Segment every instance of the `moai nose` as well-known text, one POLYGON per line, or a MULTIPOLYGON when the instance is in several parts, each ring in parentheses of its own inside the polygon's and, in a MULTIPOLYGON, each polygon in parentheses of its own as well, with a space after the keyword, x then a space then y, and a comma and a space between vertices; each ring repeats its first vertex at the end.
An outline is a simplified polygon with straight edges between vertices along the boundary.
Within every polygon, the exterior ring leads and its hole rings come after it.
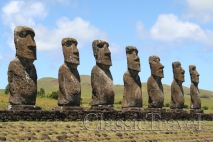
POLYGON ((35 48, 36 44, 35 42, 30 35, 27 35, 26 38, 28 42, 27 41, 29 47, 30 46, 34 46, 35 48))

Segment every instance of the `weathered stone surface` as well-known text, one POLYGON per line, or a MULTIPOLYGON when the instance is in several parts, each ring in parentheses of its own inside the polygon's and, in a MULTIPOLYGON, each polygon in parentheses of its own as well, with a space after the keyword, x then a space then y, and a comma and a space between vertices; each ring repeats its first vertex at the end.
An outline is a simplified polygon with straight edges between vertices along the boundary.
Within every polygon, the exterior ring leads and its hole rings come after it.
POLYGON ((196 69, 196 66, 194 65, 190 65, 189 67, 189 71, 191 79, 190 92, 191 99, 190 108, 193 109, 201 109, 201 104, 200 93, 198 88, 199 78, 199 74, 196 69))
POLYGON ((63 38, 62 41, 62 46, 64 57, 64 63, 59 69, 58 77, 59 85, 58 104, 60 106, 80 106, 81 93, 80 78, 77 68, 80 62, 79 61, 79 53, 77 47, 77 43, 76 39, 72 38, 63 38))
POLYGON ((94 40, 92 44, 94 56, 96 60, 96 64, 93 68, 91 73, 91 77, 92 95, 92 106, 105 105, 113 105, 114 103, 114 95, 115 97, 113 86, 113 79, 111 73, 109 69, 112 64, 111 61, 111 53, 109 49, 108 48, 109 44, 105 41, 101 40, 94 40))
POLYGON ((182 86, 182 84, 185 80, 184 81, 184 76, 185 72, 183 68, 181 67, 181 63, 179 62, 173 62, 172 65, 174 77, 174 79, 171 86, 171 99, 170 108, 173 109, 183 109, 184 105, 184 94, 182 86))
POLYGON ((110 111, 115 110, 113 106, 114 105, 93 105, 90 110, 106 110, 110 111))
POLYGON ((140 60, 138 56, 138 51, 136 47, 132 46, 127 46, 126 49, 127 61, 128 65, 128 69, 124 74, 123 78, 124 82, 124 92, 122 104, 122 108, 135 107, 142 107, 142 98, 141 83, 140 78, 138 74, 140 71, 140 60))
POLYGON ((147 89, 149 97, 148 103, 148 107, 151 108, 161 108, 163 107, 164 99, 163 84, 162 86, 161 80, 164 76, 163 70, 164 66, 160 63, 160 58, 157 56, 150 56, 149 59, 149 63, 151 71, 151 75, 148 79, 147 84, 147 89))
POLYGON ((53 107, 52 110, 60 111, 63 110, 83 110, 83 108, 78 106, 56 106, 58 107, 53 107))
POLYGON ((40 106, 30 105, 10 105, 9 107, 8 105, 8 110, 41 110, 41 107, 40 106))
POLYGON ((10 88, 10 96, 9 101, 11 105, 35 105, 36 101, 37 89, 37 76, 35 67, 33 63, 36 58, 36 44, 34 40, 35 33, 34 32, 31 28, 23 26, 19 26, 15 28, 14 33, 14 41, 16 49, 16 55, 15 59, 10 62, 8 69, 8 80, 10 88))

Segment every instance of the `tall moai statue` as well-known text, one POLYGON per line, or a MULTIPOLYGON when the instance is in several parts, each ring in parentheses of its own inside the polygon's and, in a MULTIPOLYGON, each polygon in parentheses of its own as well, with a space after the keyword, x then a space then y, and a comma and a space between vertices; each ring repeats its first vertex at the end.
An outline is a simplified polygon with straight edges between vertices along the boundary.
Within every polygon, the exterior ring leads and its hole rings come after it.
POLYGON ((77 44, 78 44, 77 40, 73 38, 63 38, 61 42, 62 46, 63 53, 64 57, 64 64, 60 66, 58 74, 59 89, 58 98, 58 106, 62 106, 61 107, 57 107, 54 109, 61 109, 65 110, 74 109, 83 109, 80 107, 81 93, 81 88, 79 72, 78 73, 77 67, 80 63, 79 58, 79 52, 77 48, 77 44))
POLYGON ((109 69, 111 65, 112 67, 111 57, 111 53, 109 49, 108 50, 109 45, 108 42, 107 42, 103 40, 94 40, 92 44, 94 56, 96 60, 96 64, 93 68, 91 73, 91 77, 92 95, 92 109, 113 109, 114 99, 115 93, 114 95, 113 83, 113 79, 110 71, 109 69))
POLYGON ((38 106, 33 106, 36 104, 37 86, 37 76, 36 69, 33 63, 37 58, 36 57, 36 44, 34 40, 34 38, 35 34, 33 29, 29 27, 23 26, 17 26, 14 30, 14 40, 16 51, 16 55, 15 59, 10 62, 8 69, 8 81, 10 89, 10 96, 9 101, 10 105, 7 109, 14 110, 24 110, 22 109, 31 110, 38 110, 42 108, 38 106))
POLYGON ((200 94, 198 87, 199 79, 199 74, 196 69, 196 66, 194 65, 189 65, 189 71, 191 80, 190 91, 191 100, 190 107, 192 109, 200 110, 201 109, 201 105, 200 94))
POLYGON ((174 78, 172 83, 171 86, 171 99, 170 108, 173 109, 183 109, 184 107, 184 93, 183 91, 182 84, 185 80, 184 79, 185 70, 181 67, 181 63, 179 62, 173 62, 172 65, 174 78))
POLYGON ((140 78, 138 74, 140 71, 140 60, 138 56, 138 51, 136 47, 132 46, 127 46, 126 49, 127 62, 128 66, 128 70, 124 73, 123 77, 124 85, 124 92, 122 105, 122 109, 141 109, 142 107, 142 98, 141 83, 140 78))
POLYGON ((149 59, 149 63, 151 71, 151 75, 148 79, 147 84, 147 89, 149 97, 148 102, 148 107, 151 108, 161 108, 163 107, 164 99, 164 95, 163 86, 161 80, 163 77, 164 79, 164 75, 163 71, 164 67, 160 62, 160 58, 157 56, 150 56, 149 59))

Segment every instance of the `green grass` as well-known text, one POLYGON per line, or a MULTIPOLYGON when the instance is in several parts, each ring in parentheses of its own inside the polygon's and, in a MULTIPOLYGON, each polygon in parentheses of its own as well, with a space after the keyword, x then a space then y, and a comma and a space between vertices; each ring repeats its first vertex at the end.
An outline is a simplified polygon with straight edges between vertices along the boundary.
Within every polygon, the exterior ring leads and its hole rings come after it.
MULTIPOLYGON (((92 96, 91 81, 90 76, 86 75, 81 75, 81 84, 82 100, 83 98, 82 105, 83 107, 88 108, 90 107, 89 102, 90 104, 92 96)), ((44 88, 46 95, 51 93, 53 91, 57 91, 59 87, 58 84, 58 80, 55 78, 48 77, 46 78, 42 78, 38 80, 38 91, 40 88, 44 88)), ((213 92, 211 91, 200 89, 200 94, 201 96, 206 95, 211 97, 209 98, 201 98, 201 102, 202 106, 207 106, 208 110, 203 111, 206 113, 213 113, 213 102, 212 104, 213 98, 213 92)), ((36 104, 46 110, 50 109, 54 106, 57 106, 57 100, 45 97, 43 98, 37 97, 36 104)), ((114 85, 115 97, 115 103, 123 100, 123 92, 124 86, 122 85, 114 85)), ((9 96, 4 94, 4 89, 0 89, 0 109, 7 108, 8 104, 9 96)), ((169 85, 163 84, 164 92, 164 104, 168 103, 170 104, 171 97, 171 93, 170 92, 171 88, 169 85)), ((143 107, 147 109, 148 103, 147 85, 146 83, 142 83, 142 87, 143 107)), ((190 92, 189 88, 183 86, 185 102, 190 108, 190 96, 189 94, 190 92)), ((114 105, 116 109, 120 109, 121 108, 121 104, 116 104, 114 105)))

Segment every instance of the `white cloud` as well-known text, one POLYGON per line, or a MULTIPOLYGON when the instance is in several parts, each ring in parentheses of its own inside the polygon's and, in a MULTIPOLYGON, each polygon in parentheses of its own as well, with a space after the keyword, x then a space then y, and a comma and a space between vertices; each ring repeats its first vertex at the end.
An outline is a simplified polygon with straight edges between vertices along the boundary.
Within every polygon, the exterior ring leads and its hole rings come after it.
POLYGON ((114 43, 110 43, 109 46, 110 52, 114 54, 119 53, 122 49, 120 46, 114 43))
POLYGON ((106 34, 102 31, 92 25, 91 25, 89 21, 86 21, 79 17, 77 17, 71 21, 71 20, 66 17, 59 18, 56 22, 57 27, 51 30, 48 29, 48 28, 41 25, 38 25, 34 26, 34 29, 36 34, 35 39, 37 46, 38 50, 53 50, 59 48, 61 48, 61 42, 62 38, 67 37, 71 37, 75 38, 78 42, 78 47, 82 47, 84 43, 89 42, 93 42, 91 41, 97 38, 107 38, 106 34))
MULTIPOLYGON (((163 42, 168 44, 173 42, 175 43, 179 43, 183 44, 187 42, 195 42, 200 43, 204 45, 206 49, 212 48, 213 44, 213 40, 212 42, 213 36, 213 31, 209 30, 204 30, 198 25, 194 23, 190 22, 186 22, 182 21, 176 16, 172 14, 162 14, 158 16, 158 18, 155 23, 151 28, 149 31, 149 38, 154 40, 163 42)), ((145 30, 138 30, 137 32, 139 33, 145 30)), ((137 22, 136 26, 137 28, 137 26, 139 22, 137 22)), ((140 36, 137 37, 141 38, 140 36)))
POLYGON ((9 3, 5 5, 2 9, 3 14, 0 16, 2 16, 2 20, 5 25, 9 25, 12 31, 17 25, 34 26, 35 25, 35 21, 33 21, 37 18, 42 18, 46 17, 47 13, 47 11, 44 4, 40 2, 32 1, 10 1, 9 3))
POLYGON ((145 29, 143 23, 141 21, 137 21, 136 24, 136 32, 137 36, 141 39, 143 39, 149 36, 148 34, 149 34, 145 29))
POLYGON ((188 0, 186 1, 187 5, 187 9, 186 7, 187 14, 184 14, 183 17, 188 18, 195 18, 198 22, 205 23, 211 22, 212 24, 213 20, 213 1, 211 0, 188 0))
MULTIPOLYGON (((48 14, 46 8, 44 4, 40 2, 30 1, 11 1, 2 8, 2 20, 5 25, 10 27, 12 32, 9 34, 7 44, 14 50, 15 50, 13 38, 13 31, 16 25, 23 25, 28 26, 34 29, 35 33, 35 39, 38 51, 39 50, 46 50, 50 51, 51 50, 60 49, 61 47, 61 42, 62 38, 67 37, 72 37, 77 39, 78 43, 78 47, 82 47, 84 43, 89 42, 93 42, 91 41, 98 38, 102 38, 107 39, 107 36, 105 32, 92 25, 89 21, 83 20, 82 18, 78 17, 77 17, 72 20, 66 17, 59 18, 56 22, 56 27, 52 29, 51 29, 36 22, 37 19, 46 18, 44 17, 48 14)), ((68 2, 65 0, 58 0, 61 2, 68 2)))

